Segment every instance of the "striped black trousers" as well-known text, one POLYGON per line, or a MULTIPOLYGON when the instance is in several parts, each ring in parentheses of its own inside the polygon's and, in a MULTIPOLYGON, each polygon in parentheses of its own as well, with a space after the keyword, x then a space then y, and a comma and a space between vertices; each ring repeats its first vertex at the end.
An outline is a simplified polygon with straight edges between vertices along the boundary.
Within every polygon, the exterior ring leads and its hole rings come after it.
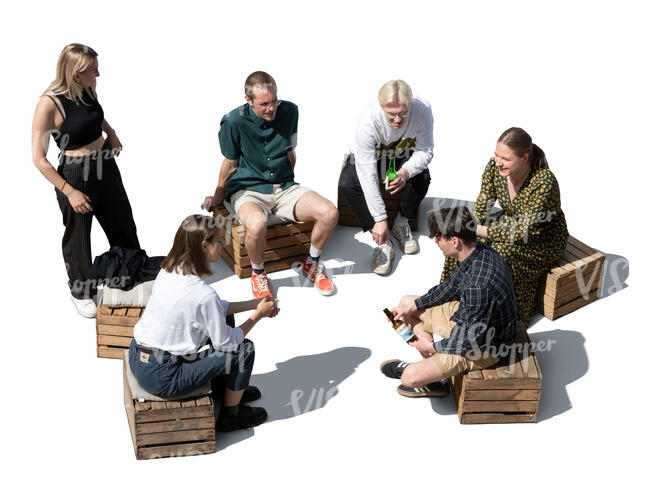
POLYGON ((57 200, 62 213, 65 230, 62 241, 63 256, 68 275, 71 293, 76 299, 91 298, 96 294, 97 284, 90 280, 92 260, 91 245, 91 228, 94 215, 107 236, 110 246, 140 249, 136 227, 127 195, 122 183, 121 175, 110 149, 105 145, 100 151, 83 157, 61 156, 58 172, 70 185, 88 196, 93 210, 86 214, 76 213, 63 193, 56 189, 57 200))

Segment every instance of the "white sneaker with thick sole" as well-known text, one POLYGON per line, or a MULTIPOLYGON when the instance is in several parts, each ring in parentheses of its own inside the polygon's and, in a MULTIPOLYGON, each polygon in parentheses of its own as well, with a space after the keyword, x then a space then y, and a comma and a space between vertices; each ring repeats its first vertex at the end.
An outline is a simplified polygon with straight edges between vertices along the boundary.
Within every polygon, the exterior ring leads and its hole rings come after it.
POLYGON ((408 222, 404 224, 398 224, 397 219, 396 219, 391 230, 393 235, 397 240, 402 251, 406 254, 413 254, 419 251, 418 243, 412 235, 408 222))
POLYGON ((385 275, 390 273, 392 260, 394 259, 395 254, 392 245, 388 244, 385 244, 379 245, 373 250, 373 258, 372 265, 374 273, 381 275, 385 275))
POLYGON ((75 306, 78 313, 84 317, 89 318, 95 318, 96 314, 96 306, 93 299, 78 299, 72 296, 71 295, 71 300, 75 306))

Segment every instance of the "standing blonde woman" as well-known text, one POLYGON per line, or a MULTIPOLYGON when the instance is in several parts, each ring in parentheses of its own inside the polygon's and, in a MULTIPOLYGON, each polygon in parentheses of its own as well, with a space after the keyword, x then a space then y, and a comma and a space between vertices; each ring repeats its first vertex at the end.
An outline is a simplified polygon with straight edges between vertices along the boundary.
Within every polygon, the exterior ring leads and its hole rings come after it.
POLYGON ((104 118, 104 113, 96 95, 96 80, 99 75, 97 53, 88 46, 74 43, 64 47, 58 60, 56 78, 42 95, 37 105, 32 124, 32 156, 34 164, 55 189, 65 228, 62 247, 73 302, 80 315, 90 318, 95 316, 95 304, 93 300, 97 284, 90 280, 92 258, 90 237, 93 214, 97 217, 111 245, 135 249, 140 248, 131 208, 114 157, 120 154, 122 145, 115 132, 104 118), (50 133, 60 150, 58 169, 54 168, 47 159, 50 133))

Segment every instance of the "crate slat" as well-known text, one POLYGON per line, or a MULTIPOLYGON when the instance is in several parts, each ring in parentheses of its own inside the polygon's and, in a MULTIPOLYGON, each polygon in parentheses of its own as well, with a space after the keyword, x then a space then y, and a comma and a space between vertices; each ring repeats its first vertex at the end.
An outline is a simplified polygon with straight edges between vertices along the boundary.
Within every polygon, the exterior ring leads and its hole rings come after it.
POLYGON ((540 280, 537 296, 537 310, 551 320, 567 314, 598 299, 604 275, 605 257, 602 253, 596 251, 572 236, 569 236, 565 253, 556 266, 540 280))

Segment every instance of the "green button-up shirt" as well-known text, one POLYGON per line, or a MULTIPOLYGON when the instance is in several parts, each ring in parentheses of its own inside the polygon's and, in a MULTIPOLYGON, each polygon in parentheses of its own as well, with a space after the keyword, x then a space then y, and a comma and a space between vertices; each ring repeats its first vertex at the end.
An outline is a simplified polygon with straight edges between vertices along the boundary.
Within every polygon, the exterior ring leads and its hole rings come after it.
POLYGON ((297 146, 298 107, 289 101, 282 101, 278 107, 274 121, 266 121, 256 115, 250 105, 246 104, 233 110, 222 118, 219 133, 219 141, 222 154, 228 159, 238 160, 237 169, 228 182, 226 187, 227 199, 235 192, 243 189, 266 193, 273 193, 273 185, 280 184, 283 190, 295 184, 293 168, 286 154, 297 146))

